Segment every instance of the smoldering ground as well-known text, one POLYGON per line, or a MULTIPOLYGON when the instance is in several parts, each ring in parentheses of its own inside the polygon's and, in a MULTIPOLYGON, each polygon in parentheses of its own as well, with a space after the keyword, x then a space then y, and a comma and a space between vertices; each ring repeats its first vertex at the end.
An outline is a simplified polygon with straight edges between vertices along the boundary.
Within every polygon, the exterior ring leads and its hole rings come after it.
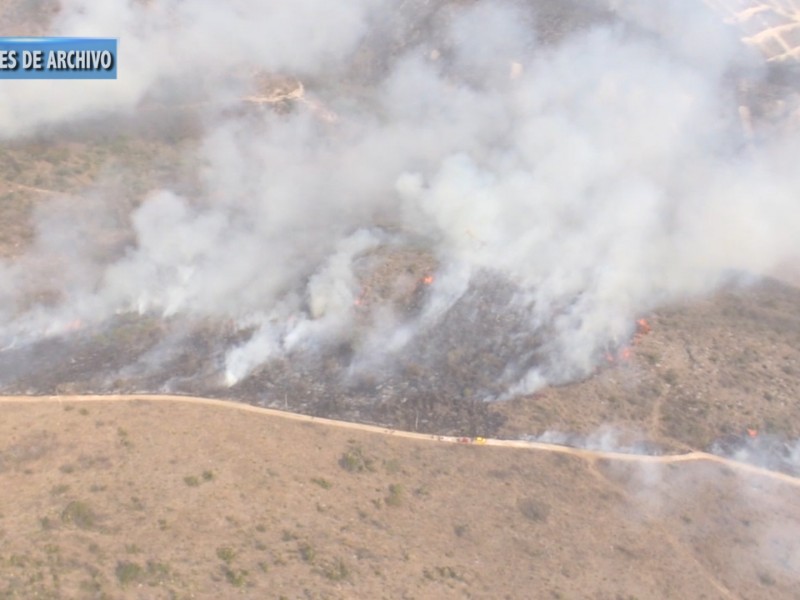
POLYGON ((72 198, 43 202, 36 211, 36 240, 25 255, 2 264, 3 383, 6 390, 140 390, 201 391, 340 416, 388 421, 409 427, 490 433, 493 425, 482 401, 513 396, 589 375, 607 351, 630 338, 637 317, 662 303, 708 292, 740 272, 763 273, 798 254, 796 138, 783 116, 766 123, 755 138, 741 125, 742 88, 758 87, 767 75, 762 59, 700 2, 633 3, 571 2, 559 6, 538 2, 402 3, 363 0, 342 6, 311 0, 290 4, 133 2, 66 2, 52 24, 54 34, 119 36, 121 77, 115 82, 59 82, 57 95, 37 81, 2 88, 0 131, 9 142, 70 136, 91 139, 112 128, 146 132, 163 145, 175 138, 158 135, 191 112, 192 143, 180 145, 189 175, 148 187, 125 203, 112 168, 72 198), (261 105, 241 101, 254 94, 259 73, 302 82, 303 98, 261 105))

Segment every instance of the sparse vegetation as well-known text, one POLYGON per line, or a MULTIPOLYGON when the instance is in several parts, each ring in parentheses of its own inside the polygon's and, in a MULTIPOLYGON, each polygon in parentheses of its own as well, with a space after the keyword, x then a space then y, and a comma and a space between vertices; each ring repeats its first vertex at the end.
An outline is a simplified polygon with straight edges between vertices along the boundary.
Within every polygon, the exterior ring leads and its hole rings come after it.
POLYGON ((296 540, 297 536, 292 532, 290 530, 284 529, 282 533, 282 541, 286 542, 296 540))
POLYGON ((55 496, 62 495, 69 491, 70 486, 66 484, 61 484, 54 486, 51 490, 51 495, 55 496))
POLYGON ((391 459, 383 461, 383 465, 386 472, 391 475, 398 474, 401 470, 401 465, 399 460, 395 459, 391 459))
POLYGON ((311 564, 315 563, 316 553, 314 548, 307 542, 301 542, 298 547, 298 553, 301 559, 305 562, 311 564))
POLYGON ((527 519, 534 522, 546 522, 551 508, 546 504, 534 498, 523 498, 518 503, 518 508, 521 514, 527 519))
MULTIPOLYGON (((319 597, 321 585, 346 597, 372 576, 386 580, 390 598, 393 570, 406 568, 437 582, 428 591, 411 590, 408 595, 440 597, 437 585, 455 587, 460 577, 483 585, 485 575, 472 562, 476 546, 489 571, 492 547, 513 549, 503 557, 517 566, 529 555, 531 569, 545 571, 563 539, 544 538, 571 515, 586 516, 585 544, 592 545, 593 513, 625 496, 623 492, 585 493, 579 484, 603 486, 603 482, 582 480, 583 459, 558 454, 540 463, 522 457, 486 459, 492 449, 438 447, 431 454, 421 443, 410 452, 393 439, 378 440, 354 431, 325 438, 294 428, 308 449, 302 459, 278 446, 262 451, 275 431, 248 430, 247 465, 225 470, 229 455, 210 463, 209 447, 177 461, 182 448, 159 454, 170 438, 159 426, 169 408, 151 416, 153 435, 123 408, 94 403, 55 405, 56 419, 15 421, 16 431, 6 427, 0 452, 0 472, 28 491, 29 514, 4 505, 0 528, 0 598, 30 598, 143 596, 184 598, 209 588, 220 597, 241 593, 228 587, 254 586, 253 596, 281 594, 267 585, 287 572, 312 572, 301 593, 319 597), (203 580, 176 590, 118 590, 174 580, 177 576, 166 564, 147 560, 159 545, 180 541, 176 566, 189 578, 199 573, 203 580), (25 427, 49 428, 47 437, 25 438, 25 427), (106 457, 105 461, 84 461, 77 452, 106 457), (453 458, 474 451, 474 464, 453 458), (573 491, 586 505, 569 505, 573 491), (353 579, 353 588, 328 583, 353 579), (344 548, 335 560, 330 548, 344 548), (562 486, 560 497, 549 486, 562 486)), ((320 381, 302 382, 303 375, 281 377, 279 369, 266 370, 232 391, 230 396, 247 401, 266 395, 264 382, 289 389, 287 408, 309 408, 326 416, 354 415, 408 429, 460 435, 527 435, 559 422, 566 431, 591 431, 598 419, 619 420, 622 426, 643 424, 675 449, 699 448, 719 437, 714 429, 723 419, 731 435, 750 425, 763 433, 796 437, 797 322, 780 315, 774 320, 795 337, 777 335, 752 352, 726 352, 738 333, 726 323, 705 323, 695 338, 687 316, 677 311, 661 321, 653 334, 636 347, 627 369, 619 364, 579 384, 550 389, 512 405, 466 401, 491 386, 491 376, 471 368, 498 357, 473 357, 456 343, 447 349, 446 368, 464 375, 443 384, 420 356, 409 363, 396 391, 382 390, 389 399, 363 409, 342 395, 315 406, 320 381), (519 412, 518 431, 504 428, 503 419, 513 420, 519 412)), ((110 131, 103 142, 28 140, 2 148, 2 170, 16 181, 54 188, 62 178, 65 190, 84 187, 112 155, 111 146, 125 155, 106 170, 124 181, 125 201, 136 207, 143 197, 128 198, 159 182, 125 174, 126 166, 160 155, 130 131, 110 131), (27 172, 26 164, 44 163, 40 173, 27 172)), ((113 364, 108 385, 91 367, 117 352, 133 365, 169 328, 158 316, 121 316, 106 331, 84 330, 94 345, 87 352, 77 343, 65 371, 20 382, 19 389, 41 394, 136 389, 141 382, 113 364)), ((667 524, 679 545, 690 530, 708 526, 704 513, 682 505, 669 512, 667 524)), ((42 207, 21 192, 6 192, 0 209, 4 217, 29 216, 42 207)), ((575 597, 579 570, 575 566, 543 584, 540 594, 558 585, 553 597, 575 597)), ((202 332, 185 345, 219 357, 219 342, 235 343, 224 334, 202 332)), ((785 590, 783 571, 749 573, 745 575, 775 596, 785 590)), ((614 545, 620 554, 635 553, 645 569, 660 552, 656 536, 646 552, 630 540, 614 545)), ((753 521, 725 520, 729 529, 750 528, 736 538, 743 549, 762 529, 761 515, 751 514, 753 521)), ((203 359, 185 358, 169 363, 170 376, 205 372, 203 359)), ((111 243, 119 254, 136 245, 129 231, 111 243)), ((327 361, 326 375, 338 373, 348 359, 327 361)), ((189 446, 204 422, 198 419, 182 440, 189 446)), ((745 321, 752 306, 728 310, 733 319, 745 321)), ((670 464, 664 476, 677 476, 687 466, 670 464)), ((724 478, 741 477, 739 472, 723 467, 724 478)), ((120 208, 120 221, 129 227, 128 211, 120 208)), ((31 238, 15 234, 9 238, 27 244, 31 238)), ((708 535, 707 546, 727 538, 708 535)), ((489 314, 489 319, 508 319, 508 314, 489 314)), ((782 302, 761 303, 779 311, 782 302)), ((44 307, 58 299, 35 299, 44 307)), ((610 464, 593 464, 606 474, 610 464)), ((709 479, 720 476, 709 467, 709 479)))
POLYGON ((61 519, 64 523, 73 525, 81 529, 91 529, 95 527, 97 522, 97 516, 92 508, 84 502, 75 500, 68 503, 61 513, 61 519))
POLYGON ((120 561, 117 565, 115 572, 117 578, 120 584, 124 587, 142 580, 144 576, 144 570, 138 563, 127 561, 120 561))
MULTIPOLYGON (((69 393, 108 394, 167 389, 436 434, 517 438, 554 429, 587 436, 603 421, 636 429, 666 452, 705 449, 724 435, 756 447, 800 436, 800 327, 797 294, 771 283, 765 292, 737 292, 659 311, 631 351, 582 381, 542 389, 513 403, 491 402, 527 373, 567 374, 549 337, 575 324, 577 334, 563 350, 580 356, 593 332, 620 332, 626 323, 580 318, 586 305, 626 314, 646 287, 674 293, 681 271, 649 264, 674 242, 681 257, 691 256, 683 231, 703 236, 705 217, 723 221, 703 242, 727 260, 729 221, 746 233, 742 207, 758 183, 782 202, 782 179, 763 148, 791 166, 794 143, 771 144, 772 127, 758 128, 771 113, 796 113, 797 77, 790 60, 759 71, 704 34, 707 18, 674 10, 661 22, 657 1, 647 11, 571 0, 503 3, 497 14, 489 2, 399 2, 386 13, 358 3, 324 23, 331 10, 282 11, 277 50, 248 59, 236 48, 275 38, 255 1, 219 13, 233 51, 204 71, 196 57, 167 56, 166 70, 139 57, 143 77, 122 77, 108 98, 83 98, 66 83, 35 91, 9 81, 0 158, 0 240, 7 330, 0 340, 4 392, 44 396, 36 402, 4 406, 0 439, 0 599, 473 597, 536 598, 730 597, 793 597, 797 521, 795 486, 779 504, 783 483, 711 462, 657 466, 504 449, 432 443, 183 403, 77 401, 69 393), (271 326, 289 352, 266 361, 229 389, 219 377, 231 349, 255 349, 271 326), (235 96, 262 94, 259 68, 301 78, 303 99, 243 108, 235 96), (281 335, 333 324, 337 306, 353 317, 340 341, 305 346, 281 335), (692 191, 735 189, 737 166, 753 185, 734 197, 732 211, 707 212, 692 191), (371 323, 421 333, 373 354, 390 357, 372 369, 371 323), (564 254, 546 212, 570 229, 564 254), (82 316, 74 333, 35 336, 82 316), (605 285, 606 276, 637 288, 633 297, 605 285), (545 240, 535 255, 512 243, 514 236, 525 242, 545 240), (135 271, 162 285, 160 290, 124 276, 135 271), (588 237, 595 209, 611 215, 588 237), (328 300, 328 314, 316 321, 318 299, 328 300), (520 294, 514 280, 543 283, 520 294), (193 310, 170 312, 182 299, 193 310), (465 205, 479 202, 477 221, 465 205)), ((12 0, 0 5, 4 30, 36 34, 54 29, 84 30, 104 14, 87 2, 12 0)), ((140 46, 162 47, 178 24, 199 41, 217 13, 138 0, 123 7, 140 46)), ((775 1, 727 28, 726 39, 754 35, 734 29, 758 21, 776 27, 775 1)), ((794 141, 796 131, 775 129, 778 142, 794 141)), ((769 42, 792 38, 780 27, 769 42)), ((768 198, 766 212, 787 212, 768 198)), ((756 219, 754 241, 767 237, 756 219)))
POLYGON ((228 546, 218 547, 216 551, 217 557, 225 563, 230 564, 236 556, 236 552, 232 548, 228 546))
POLYGON ((124 560, 118 562, 114 572, 121 587, 127 587, 134 584, 140 584, 145 583, 151 586, 161 585, 171 579, 171 570, 167 564, 152 560, 148 560, 144 567, 137 562, 124 560))
POLYGON ((199 477, 194 475, 189 475, 184 477, 183 480, 186 485, 190 487, 197 487, 201 485, 201 483, 207 483, 213 481, 215 478, 215 474, 209 470, 205 470, 199 477))
POLYGON ((656 353, 652 352, 641 352, 639 355, 651 366, 656 366, 661 358, 656 353))
POLYGON ((170 568, 167 564, 151 560, 147 561, 147 577, 149 585, 158 585, 168 581, 172 578, 172 573, 170 568))
POLYGON ((426 485, 422 485, 414 490, 414 495, 420 497, 425 498, 430 496, 430 490, 428 486, 426 485))
POLYGON ((429 580, 443 580, 452 579, 456 580, 461 578, 453 567, 447 566, 437 566, 432 569, 426 568, 423 571, 423 576, 429 580))
MULTIPOLYGON (((421 443, 418 453, 395 453, 404 478, 390 478, 380 443, 372 445, 362 438, 356 446, 379 467, 373 476, 319 477, 319 463, 295 472, 283 470, 268 478, 261 469, 258 483, 248 481, 246 472, 237 465, 220 492, 235 484, 253 508, 251 512, 217 506, 204 509, 172 469, 155 470, 140 481, 129 474, 109 478, 106 463, 53 454, 51 468, 42 463, 41 470, 56 478, 42 491, 43 500, 56 506, 40 513, 55 521, 52 529, 33 533, 53 542, 50 550, 42 543, 38 554, 18 552, 12 559, 0 552, 0 577, 23 570, 45 582, 56 571, 79 597, 112 597, 132 594, 144 597, 185 597, 203 585, 220 596, 278 594, 290 577, 307 574, 302 587, 317 595, 334 587, 343 595, 380 580, 392 592, 398 591, 394 571, 411 572, 427 590, 419 590, 419 596, 456 595, 468 585, 485 585, 489 580, 473 562, 476 551, 488 562, 494 560, 486 549, 499 542, 484 536, 503 536, 520 550, 508 563, 551 567, 557 538, 528 535, 526 528, 552 520, 557 495, 550 491, 554 481, 572 491, 576 481, 599 488, 584 496, 579 510, 610 510, 598 517, 612 523, 622 494, 596 478, 579 479, 586 465, 580 458, 557 454, 520 453, 421 443), (58 518, 67 494, 83 489, 96 476, 98 484, 108 484, 108 493, 91 496, 91 512, 103 509, 102 521, 82 520, 79 505, 64 510, 63 523, 58 518), (179 556, 178 571, 152 558, 161 545, 183 537, 190 526, 209 533, 179 556), (71 556, 95 569, 72 576, 63 566, 71 556), (503 499, 495 504, 476 483, 476 479, 501 491, 503 499), (162 504, 153 493, 152 484, 158 490, 185 491, 162 504), (66 460, 79 467, 69 479, 58 473, 58 465, 66 460), (183 502, 193 503, 198 513, 189 515, 169 509, 183 502), (135 524, 136 536, 120 538, 118 532, 135 524), (425 544, 417 543, 419 532, 435 532, 425 544), (451 483, 466 497, 453 503, 451 483), (70 530, 81 528, 74 522, 91 524, 86 532, 70 530), (322 513, 314 510, 319 503, 331 507, 322 513), (259 497, 256 486, 269 482, 259 497), (69 536, 78 536, 80 544, 72 544, 69 536), (487 460, 493 453, 499 457, 497 463, 487 460)), ((646 569, 662 554, 655 545, 648 554, 623 531, 621 539, 602 542, 620 560, 636 560, 646 569)), ((671 512, 669 526, 680 544, 691 528, 707 524, 704 516, 685 505, 671 512)), ((558 581, 564 597, 572 597, 581 578, 575 565, 558 581)), ((194 463, 177 456, 174 464, 195 473, 201 488, 209 478, 202 477, 204 456, 194 463)), ((752 579, 772 594, 783 589, 776 580, 753 573, 752 579)), ((593 463, 601 474, 619 473, 620 466, 609 458, 593 463)), ((744 528, 755 529, 735 518, 726 522, 745 540, 744 528)), ((131 455, 115 448, 125 462, 138 460, 139 452, 147 452, 148 442, 131 455)), ((28 586, 20 597, 53 597, 28 586)), ((677 477, 685 466, 676 462, 675 473, 665 469, 664 477, 677 477)), ((331 466, 339 457, 335 447, 326 459, 331 466)), ((713 467, 708 476, 724 479, 713 467)), ((114 427, 107 429, 115 446, 114 427)), ((125 425, 139 438, 133 423, 125 425)), ((99 454, 80 449, 87 457, 99 454)), ((656 531, 648 542, 659 539, 656 531)))
POLYGON ((677 384, 679 377, 678 372, 674 369, 671 368, 664 372, 662 378, 668 385, 673 386, 677 384))
POLYGON ((397 507, 402 505, 404 500, 405 492, 403 485, 396 484, 390 484, 388 488, 388 495, 384 499, 385 504, 388 506, 397 507))
POLYGON ((122 446, 130 449, 133 445, 129 437, 127 430, 120 427, 117 430, 117 432, 119 441, 122 446))
POLYGON ((248 571, 241 569, 234 569, 226 566, 222 569, 226 580, 232 585, 236 587, 241 587, 246 584, 247 581, 248 571))
POLYGON ((342 581, 348 578, 350 574, 350 571, 347 565, 341 558, 338 558, 333 561, 325 565, 323 569, 323 575, 328 579, 332 581, 342 581))
POLYGON ((355 473, 369 472, 374 471, 374 461, 369 457, 367 457, 359 446, 355 446, 350 448, 342 454, 339 463, 342 468, 348 472, 355 473))

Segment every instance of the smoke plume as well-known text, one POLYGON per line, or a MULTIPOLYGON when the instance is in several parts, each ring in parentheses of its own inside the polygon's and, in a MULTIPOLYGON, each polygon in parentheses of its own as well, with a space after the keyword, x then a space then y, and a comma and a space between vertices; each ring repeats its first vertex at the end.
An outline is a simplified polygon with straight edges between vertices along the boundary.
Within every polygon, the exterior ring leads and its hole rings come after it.
POLYGON ((631 336, 636 317, 662 303, 710 291, 737 272, 764 273, 800 252, 796 137, 782 120, 752 136, 741 123, 741 81, 756 86, 766 76, 761 59, 700 2, 572 2, 563 8, 577 24, 559 29, 537 11, 537 3, 484 1, 457 3, 301 0, 293 3, 63 0, 52 34, 119 36, 119 81, 15 82, 0 89, 0 133, 7 141, 128 119, 147 121, 149 106, 198 104, 201 142, 186 151, 197 185, 155 185, 124 211, 114 188, 98 182, 85 191, 88 202, 52 201, 39 210, 37 241, 25 257, 0 264, 4 347, 61 332, 73 320, 94 324, 124 313, 223 320, 240 333, 221 358, 219 377, 231 386, 274 357, 351 345, 346 371, 353 377, 414 355, 434 365, 461 340, 482 355, 499 357, 500 364, 485 367, 496 383, 475 391, 488 398, 522 393, 591 373, 605 349, 631 336), (366 259, 387 247, 427 257, 432 283, 418 293, 416 274, 406 283, 396 274, 390 295, 416 295, 417 310, 405 313, 388 303, 360 317, 366 259), (304 97, 288 110, 245 110, 241 98, 253 92, 258 73, 302 80, 304 97), (116 247, 97 233, 117 222, 129 233, 116 247), (30 291, 45 285, 58 290, 57 302, 30 302, 30 291))

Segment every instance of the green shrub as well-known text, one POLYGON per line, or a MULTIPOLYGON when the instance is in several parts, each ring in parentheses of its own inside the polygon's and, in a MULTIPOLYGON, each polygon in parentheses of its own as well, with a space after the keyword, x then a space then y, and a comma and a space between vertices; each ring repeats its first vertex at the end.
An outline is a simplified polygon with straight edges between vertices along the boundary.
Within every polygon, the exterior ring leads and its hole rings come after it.
POLYGON ((118 580, 122 586, 126 586, 132 583, 139 582, 142 578, 144 573, 142 567, 134 562, 124 561, 120 561, 117 565, 115 572, 118 580))
POLYGON ((81 529, 91 529, 96 525, 97 517, 95 513, 86 503, 79 501, 70 501, 61 513, 61 520, 66 523, 72 524, 81 529))
POLYGON ((249 573, 245 570, 239 569, 232 569, 228 567, 224 567, 224 572, 226 580, 232 585, 236 587, 242 587, 246 582, 246 577, 249 573))
POLYGON ((385 505, 396 507, 402 505, 405 493, 403 486, 399 484, 392 484, 388 487, 389 492, 388 496, 384 499, 385 505))
POLYGON ((353 473, 357 473, 374 470, 373 460, 365 456, 360 447, 353 447, 344 452, 339 461, 340 466, 347 471, 353 473))
POLYGON ((348 578, 350 573, 346 564, 342 559, 338 558, 333 562, 325 566, 323 570, 323 575, 328 579, 334 581, 342 581, 348 578))
POLYGON ((312 546, 308 542, 304 542, 299 545, 298 550, 299 554, 303 561, 313 565, 316 557, 316 552, 312 546))
POLYGON ((311 478, 311 482, 314 483, 324 489, 329 489, 333 486, 332 485, 329 481, 323 478, 311 478))
POLYGON ((218 547, 216 551, 217 557, 227 564, 230 564, 236 555, 235 551, 230 547, 218 547))

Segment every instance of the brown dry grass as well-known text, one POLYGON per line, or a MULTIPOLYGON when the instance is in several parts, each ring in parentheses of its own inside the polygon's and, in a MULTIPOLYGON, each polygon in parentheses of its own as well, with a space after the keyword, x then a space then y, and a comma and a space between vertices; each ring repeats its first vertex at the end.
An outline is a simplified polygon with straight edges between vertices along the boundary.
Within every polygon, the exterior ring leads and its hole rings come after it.
POLYGON ((648 467, 525 450, 439 444, 298 422, 226 408, 146 401, 82 403, 55 402, 4 404, 0 433, 0 473, 4 491, 0 496, 0 598, 216 598, 221 597, 402 598, 545 598, 792 597, 798 565, 787 536, 800 527, 800 513, 781 483, 741 476, 727 468, 701 463, 648 467))
MULTIPOLYGON (((0 598, 355 598, 734 598, 794 598, 800 571, 796 542, 800 517, 793 494, 777 484, 702 463, 650 467, 503 448, 440 445, 299 423, 222 408, 138 402, 130 403, 3 405, 0 423, 0 598)), ((492 408, 508 419, 501 435, 537 434, 549 429, 588 433, 607 423, 641 432, 642 437, 674 449, 699 446, 747 427, 789 436, 800 436, 800 330, 796 290, 774 285, 741 294, 723 292, 714 298, 660 311, 650 318, 655 330, 636 347, 631 362, 609 368, 588 380, 492 408)), ((125 122, 105 135, 76 135, 6 144, 0 154, 0 256, 19 256, 34 238, 30 217, 36 206, 102 181, 105 189, 117 192, 123 213, 163 181, 193 183, 177 157, 192 133, 191 120, 167 109, 135 129, 125 122)), ((0 28, 9 35, 42 33, 54 3, 5 0, 0 28)), ((561 6, 551 3, 543 21, 556 38, 566 26, 561 6)))
POLYGON ((590 433, 602 425, 612 425, 637 433, 643 438, 673 449, 706 448, 711 443, 727 436, 743 434, 747 428, 788 438, 800 438, 800 407, 795 400, 800 394, 800 317, 796 310, 800 289, 770 279, 751 288, 724 290, 712 297, 662 309, 649 318, 653 331, 631 348, 631 358, 605 367, 589 379, 495 406, 508 419, 500 435, 511 437, 550 430, 590 433))

